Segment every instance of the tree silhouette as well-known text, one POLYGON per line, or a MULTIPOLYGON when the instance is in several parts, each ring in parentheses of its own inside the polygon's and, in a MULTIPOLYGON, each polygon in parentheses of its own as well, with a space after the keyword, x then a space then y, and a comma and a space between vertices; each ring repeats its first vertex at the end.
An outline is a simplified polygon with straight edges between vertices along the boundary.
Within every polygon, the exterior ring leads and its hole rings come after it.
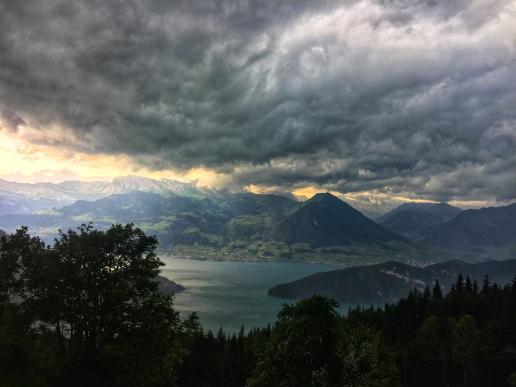
POLYGON ((47 246, 38 238, 30 237, 26 228, 21 229, 2 244, 0 259, 3 280, 0 293, 5 304, 5 294, 9 294, 9 300, 16 300, 16 308, 30 324, 30 332, 38 333, 38 343, 46 339, 49 351, 42 360, 54 373, 55 383, 65 385, 113 385, 136 386, 161 382, 173 383, 175 367, 181 356, 178 340, 181 325, 178 314, 173 310, 171 298, 158 291, 154 277, 158 274, 161 263, 154 252, 158 241, 130 225, 114 225, 105 232, 94 229, 91 225, 83 225, 76 231, 61 232, 52 246, 47 246))

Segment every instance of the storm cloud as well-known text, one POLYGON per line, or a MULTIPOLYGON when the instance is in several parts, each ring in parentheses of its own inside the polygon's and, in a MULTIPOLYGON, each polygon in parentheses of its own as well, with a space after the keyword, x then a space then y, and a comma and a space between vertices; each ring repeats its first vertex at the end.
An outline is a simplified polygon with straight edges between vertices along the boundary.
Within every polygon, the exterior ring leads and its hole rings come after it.
POLYGON ((21 124, 33 128, 26 140, 80 152, 127 155, 152 169, 205 167, 231 175, 237 185, 255 184, 288 189, 312 184, 346 193, 371 190, 438 200, 516 200, 516 3, 510 0, 458 1, 195 1, 100 1, 0 0, 0 120, 4 129, 16 132, 21 124))

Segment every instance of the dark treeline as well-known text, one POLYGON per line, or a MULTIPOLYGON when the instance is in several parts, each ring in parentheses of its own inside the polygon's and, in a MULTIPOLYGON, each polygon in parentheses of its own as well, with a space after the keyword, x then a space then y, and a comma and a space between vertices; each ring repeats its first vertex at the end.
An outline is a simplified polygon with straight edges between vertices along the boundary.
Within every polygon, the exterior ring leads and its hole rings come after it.
POLYGON ((159 292, 153 278, 158 274, 161 263, 155 254, 157 240, 131 225, 117 225, 104 232, 88 226, 61 234, 52 247, 46 245, 23 229, 2 240, 0 248, 0 386, 183 386, 187 387, 246 386, 256 387, 341 386, 516 386, 516 281, 503 287, 490 283, 488 277, 481 285, 461 276, 445 296, 437 282, 432 290, 414 291, 396 304, 378 308, 358 308, 341 317, 336 311, 337 303, 317 295, 291 305, 285 305, 272 326, 231 335, 203 331, 201 323, 194 314, 184 321, 173 308, 172 298, 159 292))

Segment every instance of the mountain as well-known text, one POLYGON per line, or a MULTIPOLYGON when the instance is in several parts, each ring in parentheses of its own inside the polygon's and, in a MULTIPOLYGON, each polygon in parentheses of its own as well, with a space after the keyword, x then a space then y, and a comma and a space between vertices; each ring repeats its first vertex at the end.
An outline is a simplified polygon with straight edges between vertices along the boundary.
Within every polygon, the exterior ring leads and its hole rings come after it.
POLYGON ((404 238, 387 230, 368 218, 340 199, 329 193, 319 193, 304 203, 293 213, 287 216, 271 229, 269 236, 272 240, 289 244, 306 243, 315 248, 329 246, 343 246, 353 244, 374 244, 390 242, 405 242, 404 238))
POLYGON ((103 229, 114 223, 134 223, 150 234, 156 234, 160 240, 160 246, 165 248, 174 245, 199 245, 219 247, 225 243, 225 239, 260 239, 272 223, 280 217, 296 208, 300 204, 290 199, 273 195, 258 195, 247 193, 231 195, 221 198, 204 199, 177 195, 169 192, 166 196, 151 192, 132 191, 128 193, 111 195, 94 201, 79 200, 67 206, 35 214, 12 214, 0 216, 1 224, 11 232, 22 225, 26 225, 49 242, 57 233, 58 229, 74 228, 83 223, 94 222, 96 227, 103 229))
POLYGON ((256 194, 245 192, 247 193, 228 194, 222 199, 217 200, 226 207, 233 217, 246 216, 253 216, 266 214, 271 217, 275 218, 279 218, 292 212, 299 207, 300 203, 288 197, 271 194, 256 194))
POLYGON ((268 294, 272 296, 291 299, 299 299, 306 298, 314 294, 318 294, 336 299, 339 303, 350 304, 364 303, 369 304, 378 304, 393 301, 404 296, 415 287, 425 285, 430 279, 424 269, 396 262, 388 262, 375 265, 353 267, 315 274, 289 283, 277 285, 269 290, 268 294))
POLYGON ((134 223, 149 233, 159 235, 161 245, 165 247, 171 244, 193 244, 198 243, 210 245, 212 236, 222 235, 228 218, 215 203, 207 199, 199 199, 180 196, 173 194, 165 196, 150 192, 135 191, 123 194, 116 194, 93 201, 87 201, 79 200, 67 206, 42 213, 26 215, 5 215, 0 217, 3 227, 9 230, 13 230, 22 225, 27 225, 36 233, 48 241, 52 240, 60 229, 74 228, 83 223, 93 222, 96 228, 104 229, 115 223, 134 223))
POLYGON ((0 229, 0 238, 6 236, 7 235, 6 232, 0 229))
POLYGON ((0 179, 0 214, 29 214, 46 209, 57 208, 71 204, 79 200, 94 201, 115 194, 122 194, 136 191, 158 193, 163 195, 174 194, 189 197, 204 198, 214 194, 210 190, 198 188, 194 183, 184 183, 169 179, 162 179, 158 180, 135 176, 116 177, 111 181, 67 181, 55 184, 51 183, 16 183, 0 179))
POLYGON ((15 183, 0 179, 0 214, 26 214, 36 212, 45 208, 49 208, 57 206, 62 206, 70 203, 76 200, 71 198, 67 195, 57 190, 53 189, 51 183, 39 184, 15 183))
POLYGON ((389 230, 405 237, 411 240, 420 240, 428 236, 437 230, 444 223, 452 219, 457 215, 462 212, 462 209, 450 205, 446 203, 405 203, 378 219, 378 222, 384 227, 389 230))
POLYGON ((439 203, 420 203, 412 202, 408 203, 404 203, 384 215, 377 220, 382 223, 397 213, 409 210, 417 210, 421 212, 429 214, 439 219, 443 222, 450 220, 463 211, 462 209, 443 202, 439 203))
POLYGON ((422 249, 378 225, 344 202, 330 194, 318 194, 303 204, 283 196, 246 193, 220 193, 203 198, 181 196, 170 192, 166 195, 150 192, 133 191, 128 193, 110 195, 94 201, 78 200, 66 206, 33 214, 9 214, 0 216, 0 225, 10 232, 23 225, 29 226, 31 232, 40 236, 49 244, 60 230, 74 229, 81 224, 91 222, 99 229, 105 229, 115 223, 133 223, 147 233, 158 237, 162 253, 180 257, 225 260, 274 260, 293 259, 302 261, 341 262, 348 264, 374 263, 389 260, 400 260, 408 262, 422 262, 435 261, 428 248, 422 249))
POLYGON ((449 289, 452 284, 456 282, 458 275, 468 276, 479 283, 484 280, 485 275, 489 275, 491 281, 500 284, 505 284, 510 282, 516 274, 516 259, 502 261, 494 261, 472 264, 457 260, 440 263, 423 267, 416 267, 397 262, 387 262, 374 265, 361 266, 319 273, 288 283, 275 286, 268 291, 269 295, 283 298, 300 299, 316 294, 334 298, 342 304, 383 304, 387 302, 395 302, 406 295, 410 291, 415 288, 422 290, 426 286, 431 287, 437 278, 444 289, 449 289))
POLYGON ((454 218, 443 225, 423 241, 425 244, 446 249, 459 249, 472 250, 486 248, 508 248, 512 246, 516 246, 516 202, 506 206, 467 210, 462 212, 454 218))
POLYGON ((384 227, 389 230, 405 237, 413 241, 417 241, 427 236, 436 230, 442 223, 442 222, 439 218, 435 216, 416 209, 412 210, 407 210, 398 212, 394 214, 386 220, 379 223, 384 227))

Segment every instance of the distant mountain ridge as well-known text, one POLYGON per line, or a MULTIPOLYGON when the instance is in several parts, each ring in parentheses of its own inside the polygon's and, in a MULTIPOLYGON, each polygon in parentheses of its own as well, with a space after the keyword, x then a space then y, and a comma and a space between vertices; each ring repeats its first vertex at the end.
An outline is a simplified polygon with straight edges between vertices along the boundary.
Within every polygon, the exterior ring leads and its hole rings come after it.
POLYGON ((516 243, 514 221, 514 207, 506 206, 497 208, 465 211, 444 203, 405 203, 383 217, 379 225, 348 204, 330 193, 320 193, 302 203, 284 196, 243 192, 216 191, 197 187, 192 183, 182 183, 167 179, 157 180, 131 176, 116 179, 110 182, 67 182, 56 184, 19 184, 0 181, 0 227, 10 232, 22 225, 28 225, 32 231, 50 242, 60 229, 74 228, 83 223, 93 222, 96 227, 106 228, 115 223, 134 223, 148 233, 158 236, 161 248, 168 253, 189 258, 250 260, 295 259, 316 262, 342 262, 358 264, 395 260, 406 262, 433 262, 459 258, 470 260, 516 257, 516 243), (3 204, 13 207, 21 206, 21 211, 3 211, 3 204), (59 202, 61 206, 47 207, 59 202))
POLYGON ((463 248, 469 249, 483 247, 503 247, 516 245, 516 202, 507 206, 493 207, 464 211, 450 221, 446 223, 423 241, 423 243, 437 247, 450 249, 463 248))
POLYGON ((398 207, 378 219, 378 222, 387 229, 411 240, 418 241, 427 237, 438 229, 440 226, 449 221, 462 212, 462 209, 450 205, 446 203, 404 203, 398 207))
POLYGON ((269 295, 285 298, 296 299, 302 299, 317 294, 333 298, 344 304, 382 304, 388 302, 395 302, 415 288, 422 290, 427 286, 431 288, 436 278, 442 287, 447 290, 456 281, 459 274, 477 281, 480 285, 487 274, 491 281, 502 285, 511 282, 516 274, 516 259, 503 261, 494 261, 472 264, 457 260, 450 261, 422 267, 418 267, 396 262, 387 262, 374 265, 359 266, 319 273, 289 283, 277 285, 269 290, 269 295))
POLYGON ((60 229, 74 228, 81 224, 93 221, 95 226, 104 229, 115 223, 133 223, 148 233, 158 236, 161 248, 177 256, 216 259, 259 260, 292 259, 315 261, 333 261, 350 260, 360 262, 376 262, 388 259, 419 259, 423 250, 409 244, 404 238, 386 230, 347 204, 331 194, 318 194, 306 202, 301 203, 282 196, 245 193, 200 197, 187 197, 170 193, 166 195, 150 192, 133 191, 128 193, 111 195, 94 201, 77 201, 67 206, 38 214, 10 215, 0 216, 0 225, 11 231, 22 225, 28 225, 33 232, 50 242, 60 229))
POLYGON ((418 202, 407 202, 409 203, 404 203, 384 215, 378 219, 379 222, 383 222, 394 215, 403 211, 411 210, 415 210, 432 215, 438 218, 442 221, 445 222, 450 220, 463 211, 462 209, 443 202, 438 203, 418 202))
MULTIPOLYGON (((154 192, 164 195, 174 193, 181 196, 196 197, 214 197, 227 195, 228 190, 212 189, 197 186, 196 181, 185 183, 170 179, 154 179, 138 176, 125 176, 117 177, 109 181, 83 181, 75 179, 73 173, 64 174, 72 179, 59 182, 43 182, 44 176, 37 176, 38 183, 27 183, 27 178, 21 182, 17 182, 0 178, 0 215, 11 214, 28 214, 47 209, 56 208, 71 204, 77 200, 84 200, 93 201, 114 194, 128 193, 134 191, 154 192)), ((397 202, 387 199, 373 199, 367 195, 346 197, 346 201, 364 214, 374 219, 391 209, 397 202)), ((283 196, 300 202, 300 199, 289 192, 270 192, 275 196, 283 196)), ((10 177, 16 179, 15 174, 10 177)))
POLYGON ((81 181, 77 180, 58 183, 16 183, 0 179, 0 214, 29 214, 46 209, 63 207, 80 200, 94 201, 115 194, 122 194, 136 191, 160 193, 165 195, 171 193, 183 196, 194 197, 205 197, 213 193, 209 190, 199 188, 193 183, 184 183, 169 179, 153 179, 136 176, 115 177, 112 181, 81 181))

